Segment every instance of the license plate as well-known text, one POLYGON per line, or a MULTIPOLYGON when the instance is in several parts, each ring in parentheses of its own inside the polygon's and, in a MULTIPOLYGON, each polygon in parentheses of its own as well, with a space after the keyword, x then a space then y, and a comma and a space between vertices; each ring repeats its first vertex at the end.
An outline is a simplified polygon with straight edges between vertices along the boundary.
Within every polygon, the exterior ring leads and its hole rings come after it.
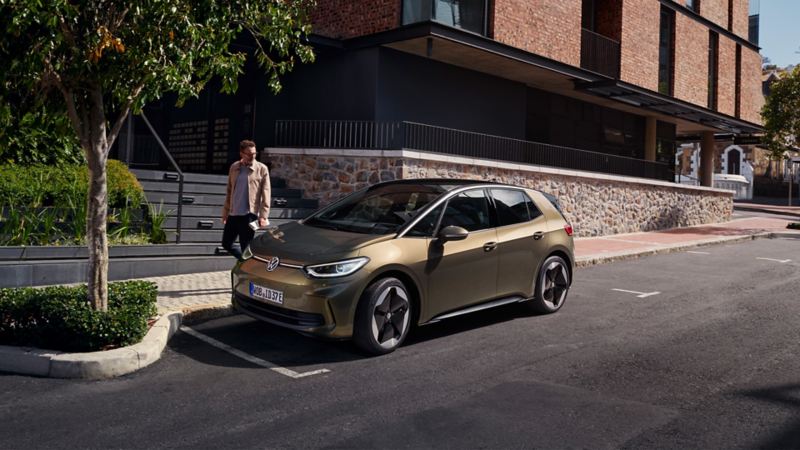
POLYGON ((250 295, 255 298, 264 300, 278 304, 283 304, 283 292, 265 287, 261 286, 251 282, 250 285, 250 295))

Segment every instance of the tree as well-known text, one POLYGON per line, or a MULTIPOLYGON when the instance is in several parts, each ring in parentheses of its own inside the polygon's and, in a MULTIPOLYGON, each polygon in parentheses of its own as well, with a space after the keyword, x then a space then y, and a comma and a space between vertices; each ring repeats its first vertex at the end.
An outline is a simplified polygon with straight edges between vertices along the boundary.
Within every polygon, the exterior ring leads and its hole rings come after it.
POLYGON ((764 122, 765 134, 764 138, 771 160, 781 160, 785 152, 799 145, 800 129, 800 66, 797 66, 771 85, 769 95, 761 112, 764 122))
POLYGON ((296 60, 309 63, 315 57, 305 38, 311 30, 306 17, 315 0, 166 0, 0 0, 0 60, 4 62, 0 80, 0 95, 22 91, 41 99, 59 97, 85 155, 90 175, 87 212, 88 280, 89 300, 96 309, 106 310, 108 256, 106 227, 107 213, 106 163, 109 151, 130 111, 139 112, 145 104, 170 92, 177 94, 179 104, 199 93, 210 79, 217 77, 222 81, 222 92, 234 92, 247 55, 231 48, 230 43, 240 35, 251 36, 256 43, 255 58, 267 76, 269 85, 275 93, 280 89, 279 76, 291 70, 296 60))

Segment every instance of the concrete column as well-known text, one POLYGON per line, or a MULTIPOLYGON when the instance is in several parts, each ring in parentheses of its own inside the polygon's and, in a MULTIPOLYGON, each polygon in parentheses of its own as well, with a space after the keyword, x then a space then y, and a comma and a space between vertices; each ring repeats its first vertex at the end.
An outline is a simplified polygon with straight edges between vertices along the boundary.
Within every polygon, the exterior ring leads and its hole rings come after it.
POLYGON ((710 131, 702 131, 700 162, 700 179, 701 185, 710 187, 713 186, 714 161, 715 147, 714 133, 710 131))
POLYGON ((657 121, 655 117, 646 117, 645 140, 645 160, 650 161, 656 161, 657 145, 657 136, 656 138, 657 121))

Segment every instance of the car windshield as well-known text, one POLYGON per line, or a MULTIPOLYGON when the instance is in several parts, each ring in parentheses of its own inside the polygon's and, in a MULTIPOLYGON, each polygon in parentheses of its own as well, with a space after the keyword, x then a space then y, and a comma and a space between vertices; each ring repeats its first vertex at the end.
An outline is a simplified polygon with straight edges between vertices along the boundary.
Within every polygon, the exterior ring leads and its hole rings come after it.
POLYGON ((305 220, 304 224, 315 227, 333 229, 341 231, 370 234, 389 234, 398 232, 400 228, 417 215, 422 209, 444 193, 456 186, 450 185, 391 184, 378 186, 352 194, 333 206, 318 213, 305 220))

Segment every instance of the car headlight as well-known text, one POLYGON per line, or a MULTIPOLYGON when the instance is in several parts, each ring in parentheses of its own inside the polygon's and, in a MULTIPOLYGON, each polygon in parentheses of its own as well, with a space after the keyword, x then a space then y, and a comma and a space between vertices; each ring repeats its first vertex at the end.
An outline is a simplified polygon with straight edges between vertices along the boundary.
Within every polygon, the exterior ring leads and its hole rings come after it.
POLYGON ((307 274, 316 278, 328 278, 345 276, 353 274, 369 262, 369 258, 364 257, 357 258, 329 263, 305 266, 304 269, 307 274))
POLYGON ((250 246, 248 245, 247 247, 242 254, 242 258, 245 260, 249 259, 253 257, 253 254, 250 246))

